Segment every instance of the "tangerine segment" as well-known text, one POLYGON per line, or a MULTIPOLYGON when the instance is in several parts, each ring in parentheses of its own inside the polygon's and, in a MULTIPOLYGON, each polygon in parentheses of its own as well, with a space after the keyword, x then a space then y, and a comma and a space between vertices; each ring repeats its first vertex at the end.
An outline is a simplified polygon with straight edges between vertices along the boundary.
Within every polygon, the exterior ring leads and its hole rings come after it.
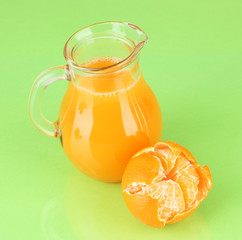
POLYGON ((200 201, 204 200, 207 196, 209 191, 212 187, 213 186, 211 173, 207 165, 206 165, 202 167, 198 165, 197 164, 196 168, 198 175, 199 173, 200 181, 198 187, 199 188, 199 192, 197 197, 199 201, 200 201))
POLYGON ((192 154, 185 148, 175 143, 169 142, 159 142, 152 148, 147 148, 135 155, 130 161, 126 167, 122 181, 123 196, 127 206, 133 215, 147 225, 160 228, 167 224, 173 223, 184 219, 194 212, 198 207, 200 203, 207 195, 212 186, 212 181, 211 174, 207 166, 202 167, 198 165, 192 154))
POLYGON ((158 182, 152 185, 151 188, 150 194, 152 198, 159 199, 158 216, 160 220, 165 220, 169 219, 173 217, 178 213, 183 211, 185 208, 185 203, 183 195, 182 190, 178 184, 171 180, 166 180, 168 181, 164 181, 158 182))
POLYGON ((190 151, 184 147, 174 142, 168 141, 164 141, 156 143, 154 148, 156 149, 160 147, 162 145, 168 145, 174 152, 177 156, 182 152, 185 156, 191 163, 195 163, 197 162, 196 160, 190 151))
POLYGON ((169 145, 165 144, 156 144, 154 147, 153 155, 154 153, 160 160, 162 164, 165 171, 165 175, 166 173, 167 175, 174 166, 176 159, 178 155, 178 153, 173 151, 173 150, 169 145))
POLYGON ((176 184, 177 182, 181 188, 183 192, 183 195, 185 200, 186 210, 191 208, 192 206, 193 208, 193 203, 196 201, 198 192, 198 188, 197 184, 191 181, 190 180, 190 179, 183 176, 181 176, 176 180, 176 184))
POLYGON ((176 162, 168 177, 172 179, 177 182, 180 186, 183 192, 185 201, 186 203, 186 209, 190 208, 195 201, 198 193, 199 176, 194 166, 188 161, 183 153, 180 153, 176 160, 176 162))

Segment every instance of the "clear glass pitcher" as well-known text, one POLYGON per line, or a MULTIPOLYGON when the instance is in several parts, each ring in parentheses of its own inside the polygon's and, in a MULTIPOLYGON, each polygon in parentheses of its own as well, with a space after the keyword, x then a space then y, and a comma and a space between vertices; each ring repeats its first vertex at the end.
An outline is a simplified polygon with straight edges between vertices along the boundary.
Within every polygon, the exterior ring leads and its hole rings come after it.
POLYGON ((144 79, 139 66, 139 59, 140 51, 147 41, 147 35, 139 28, 133 24, 121 22, 104 22, 85 27, 71 36, 64 47, 64 56, 68 65, 48 69, 36 79, 31 91, 29 102, 29 114, 34 125, 41 131, 49 136, 59 138, 65 153, 75 166, 88 176, 107 182, 120 182, 125 167, 131 156, 141 149, 152 145, 160 139, 162 128, 161 111, 156 97, 144 79), (61 105, 57 122, 50 122, 41 114, 41 99, 44 91, 49 84, 60 80, 70 81, 61 105))

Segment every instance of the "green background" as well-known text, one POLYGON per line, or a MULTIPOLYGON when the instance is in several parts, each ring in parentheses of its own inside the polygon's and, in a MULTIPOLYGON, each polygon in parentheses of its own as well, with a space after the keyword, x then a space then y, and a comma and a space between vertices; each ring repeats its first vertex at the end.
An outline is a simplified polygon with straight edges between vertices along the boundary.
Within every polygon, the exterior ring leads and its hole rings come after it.
MULTIPOLYGON (((0 240, 24 240, 28 239, 41 240, 62 240, 93 239, 97 240, 144 239, 239 239, 241 235, 242 196, 241 192, 242 108, 242 0, 205 0, 201 1, 163 0, 144 0, 62 1, 58 0, 22 1, 1 1, 0 30, 1 87, 0 100, 1 105, 0 120, 0 240), (162 139, 176 142, 188 148, 195 156, 201 165, 207 164, 211 170, 214 185, 207 199, 203 201, 198 210, 184 221, 167 226, 163 229, 154 229, 143 224, 134 218, 128 211, 122 198, 120 184, 107 184, 96 181, 83 175, 72 165, 64 154, 58 141, 39 132, 31 123, 27 111, 28 97, 33 81, 43 70, 56 65, 64 65, 63 48, 66 41, 72 34, 81 28, 90 24, 109 20, 132 22, 142 28, 149 36, 149 42, 142 51, 140 62, 144 77, 157 95, 163 114, 163 134, 162 139)), ((65 83, 55 83, 47 89, 43 101, 43 112, 51 120, 56 120, 60 102, 66 88, 65 83)))

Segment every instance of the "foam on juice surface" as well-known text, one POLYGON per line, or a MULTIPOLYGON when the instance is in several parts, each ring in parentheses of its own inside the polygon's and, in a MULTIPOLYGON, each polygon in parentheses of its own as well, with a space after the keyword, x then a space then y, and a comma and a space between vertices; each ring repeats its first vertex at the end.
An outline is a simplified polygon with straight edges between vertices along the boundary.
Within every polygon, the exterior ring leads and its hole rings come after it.
POLYGON ((83 67, 94 68, 100 68, 107 67, 118 63, 123 60, 122 59, 118 57, 107 56, 105 57, 95 57, 88 60, 82 64, 83 67))

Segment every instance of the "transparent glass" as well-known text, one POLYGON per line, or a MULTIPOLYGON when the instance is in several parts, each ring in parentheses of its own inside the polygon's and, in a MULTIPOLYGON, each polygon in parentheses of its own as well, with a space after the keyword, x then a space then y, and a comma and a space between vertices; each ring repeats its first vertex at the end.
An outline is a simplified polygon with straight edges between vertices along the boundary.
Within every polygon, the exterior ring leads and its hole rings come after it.
POLYGON ((153 145, 161 138, 162 122, 159 104, 153 92, 144 79, 139 66, 139 59, 140 51, 147 41, 147 35, 139 28, 132 24, 121 22, 103 22, 86 27, 73 34, 67 42, 64 49, 64 55, 67 62, 65 66, 52 68, 44 72, 36 79, 31 92, 29 102, 29 113, 32 121, 39 130, 50 136, 59 138, 65 153, 75 166, 88 176, 107 182, 120 182, 125 167, 131 156, 141 149, 153 145), (70 81, 61 105, 57 122, 50 122, 41 114, 41 98, 46 87, 57 80, 65 80, 70 81))

